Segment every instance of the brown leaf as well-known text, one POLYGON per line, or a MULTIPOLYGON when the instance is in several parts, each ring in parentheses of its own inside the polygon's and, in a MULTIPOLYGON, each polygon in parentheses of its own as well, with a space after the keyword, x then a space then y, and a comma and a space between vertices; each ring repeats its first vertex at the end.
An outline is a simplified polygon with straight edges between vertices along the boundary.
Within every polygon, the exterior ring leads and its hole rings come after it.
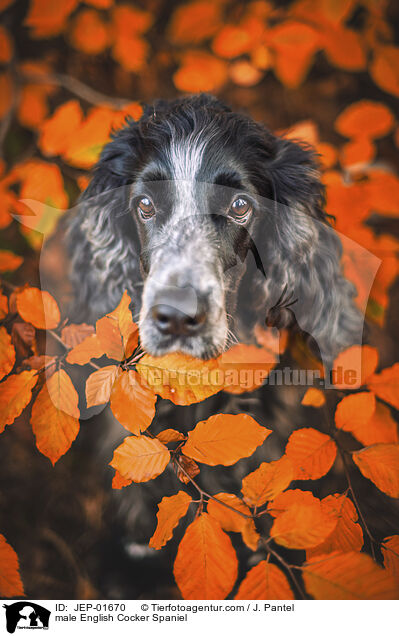
POLYGON ((182 483, 187 484, 190 482, 189 476, 192 480, 200 473, 200 469, 198 465, 194 461, 187 457, 182 454, 179 458, 179 462, 174 465, 175 470, 178 478, 182 483))
POLYGON ((79 324, 70 324, 64 327, 61 331, 61 338, 65 345, 69 347, 73 348, 85 340, 86 338, 95 333, 94 327, 85 323, 79 324))
POLYGON ((35 336, 36 332, 34 326, 25 322, 15 322, 12 327, 11 335, 11 339, 19 359, 28 357, 32 351, 35 344, 35 336))

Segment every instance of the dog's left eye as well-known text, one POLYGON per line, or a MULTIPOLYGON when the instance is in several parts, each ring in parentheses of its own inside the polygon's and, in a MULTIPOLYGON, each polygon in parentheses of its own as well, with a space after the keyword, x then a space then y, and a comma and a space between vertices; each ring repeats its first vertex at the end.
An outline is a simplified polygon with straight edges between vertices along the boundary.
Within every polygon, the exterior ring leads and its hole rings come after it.
POLYGON ((155 211, 154 205, 149 197, 143 197, 138 201, 137 208, 138 211, 144 220, 152 217, 154 215, 155 211))
POLYGON ((242 197, 239 197, 232 203, 230 209, 229 214, 237 221, 242 223, 246 221, 252 210, 252 204, 246 199, 242 197))

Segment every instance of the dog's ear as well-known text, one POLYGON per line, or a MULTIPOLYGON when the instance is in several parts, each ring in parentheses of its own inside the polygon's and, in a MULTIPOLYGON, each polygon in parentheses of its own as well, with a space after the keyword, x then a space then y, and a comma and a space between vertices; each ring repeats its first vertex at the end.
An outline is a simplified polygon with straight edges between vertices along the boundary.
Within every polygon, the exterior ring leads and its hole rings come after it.
POLYGON ((116 307, 126 287, 132 296, 135 292, 134 286, 140 279, 140 270, 138 253, 138 242, 129 213, 129 197, 130 187, 137 165, 140 148, 139 123, 131 122, 114 136, 113 140, 104 147, 99 160, 94 168, 90 184, 82 195, 76 210, 69 224, 67 243, 71 263, 70 276, 74 291, 74 299, 71 311, 75 320, 91 322, 116 307))
POLYGON ((341 263, 342 249, 341 242, 324 211, 324 188, 321 182, 318 163, 314 151, 308 146, 288 140, 276 138, 276 151, 267 168, 274 201, 267 206, 272 219, 273 239, 269 261, 273 266, 272 284, 277 283, 276 295, 285 287, 297 301, 292 308, 300 328, 315 339, 325 364, 329 366, 339 351, 353 344, 361 344, 364 318, 354 304, 355 288, 343 275, 341 263))

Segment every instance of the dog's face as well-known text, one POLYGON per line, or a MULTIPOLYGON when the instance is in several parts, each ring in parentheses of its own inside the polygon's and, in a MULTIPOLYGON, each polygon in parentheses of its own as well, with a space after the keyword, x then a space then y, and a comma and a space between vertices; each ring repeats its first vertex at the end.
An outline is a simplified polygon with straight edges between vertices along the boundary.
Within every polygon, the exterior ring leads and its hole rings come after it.
POLYGON ((146 110, 140 122, 127 125, 104 150, 90 186, 83 198, 79 215, 72 222, 70 234, 74 280, 78 301, 96 315, 110 310, 126 288, 131 292, 139 318, 141 342, 144 349, 154 356, 179 351, 206 359, 220 354, 244 328, 251 328, 257 322, 264 323, 268 312, 285 289, 300 299, 296 309, 301 327, 313 335, 329 357, 359 333, 359 320, 352 303, 353 291, 341 275, 339 261, 340 251, 338 239, 332 235, 322 210, 323 192, 312 151, 300 145, 277 137, 249 118, 234 113, 210 96, 158 103, 146 110))

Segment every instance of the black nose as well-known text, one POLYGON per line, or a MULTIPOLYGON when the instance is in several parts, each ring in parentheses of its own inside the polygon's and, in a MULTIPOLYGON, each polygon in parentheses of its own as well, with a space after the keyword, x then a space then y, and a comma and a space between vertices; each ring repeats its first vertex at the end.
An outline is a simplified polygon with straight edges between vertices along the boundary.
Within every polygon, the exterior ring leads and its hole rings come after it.
POLYGON ((189 316, 178 309, 166 304, 159 304, 153 307, 152 312, 153 321, 160 332, 166 335, 178 335, 191 336, 195 335, 200 331, 204 324, 206 319, 206 310, 198 305, 197 312, 194 317, 189 316))

